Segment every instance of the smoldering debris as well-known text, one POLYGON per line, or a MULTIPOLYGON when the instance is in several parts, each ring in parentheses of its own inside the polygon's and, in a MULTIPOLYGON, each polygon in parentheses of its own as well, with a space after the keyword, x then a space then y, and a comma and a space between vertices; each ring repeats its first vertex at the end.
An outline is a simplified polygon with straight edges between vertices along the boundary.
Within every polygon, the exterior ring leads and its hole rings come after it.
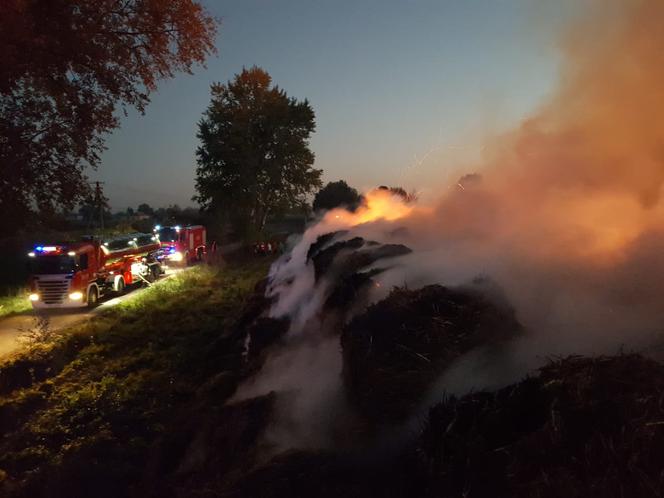
POLYGON ((308 259, 313 262, 314 272, 317 281, 325 275, 332 280, 344 277, 368 267, 377 261, 405 255, 411 253, 411 249, 402 244, 384 244, 371 240, 366 240, 360 236, 334 242, 330 236, 335 238, 339 236, 339 232, 330 234, 325 234, 318 238, 308 251, 308 259))
POLYGON ((359 237, 333 242, 339 236, 339 232, 320 236, 307 253, 313 265, 315 278, 317 282, 324 278, 326 286, 326 295, 321 309, 322 313, 330 314, 334 310, 341 314, 338 318, 338 324, 327 328, 337 329, 344 324, 347 319, 370 302, 369 291, 378 283, 373 279, 391 266, 385 261, 412 253, 411 249, 401 244, 384 244, 359 237), (381 262, 381 266, 373 267, 376 262, 381 262))
POLYGON ((270 347, 278 343, 287 333, 289 326, 289 320, 286 318, 275 318, 259 316, 249 326, 246 330, 248 339, 247 344, 247 353, 251 360, 255 360, 270 347))
POLYGON ((339 444, 345 437, 338 437, 353 423, 354 415, 347 406, 341 381, 342 367, 339 339, 342 326, 357 312, 361 312, 370 301, 372 288, 376 285, 374 278, 397 263, 397 258, 412 251, 400 244, 384 244, 359 237, 344 240, 345 232, 336 230, 305 241, 293 250, 307 255, 300 263, 304 265, 297 274, 302 280, 287 278, 280 279, 279 267, 266 288, 274 290, 275 281, 280 283, 280 289, 267 298, 278 306, 281 296, 288 295, 292 286, 303 286, 295 293, 302 302, 292 314, 264 313, 247 323, 244 328, 247 340, 247 370, 253 372, 241 385, 232 401, 236 401, 263 395, 272 391, 293 393, 290 404, 280 403, 267 437, 281 450, 295 447, 314 448, 325 448, 339 444), (306 293, 301 289, 310 286, 306 293))
POLYGON ((325 233, 317 237, 315 241, 308 247, 306 258, 308 262, 312 257, 320 252, 328 246, 332 244, 335 239, 338 239, 344 236, 348 233, 348 230, 340 230, 336 231, 325 233))
POLYGON ((346 392, 354 407, 375 423, 402 421, 412 415, 432 385, 456 358, 478 346, 488 347, 500 345, 522 333, 522 328, 516 319, 513 310, 503 304, 497 305, 476 287, 450 289, 439 285, 433 285, 415 290, 400 288, 394 289, 387 298, 369 307, 366 312, 354 318, 344 329, 341 340, 344 363, 343 375, 346 392))
POLYGON ((660 496, 664 491, 661 463, 664 458, 664 365, 637 355, 592 358, 571 357, 550 362, 531 377, 494 392, 475 392, 459 397, 450 397, 431 408, 421 431, 412 442, 388 452, 365 449, 293 449, 266 459, 260 456, 261 435, 269 425, 276 399, 273 395, 240 403, 217 421, 224 426, 197 424, 202 435, 189 445, 171 482, 185 496, 212 495, 229 497, 266 496, 277 498, 297 496, 351 497, 466 496, 471 498, 540 496, 546 498, 598 496, 610 498, 660 496))
POLYGON ((431 408, 426 426, 419 439, 419 452, 428 471, 428 496, 583 497, 661 496, 664 492, 664 477, 661 464, 664 460, 664 365, 633 354, 613 357, 584 358, 572 357, 555 361, 540 370, 539 374, 493 393, 479 392, 459 398, 452 397, 431 408))

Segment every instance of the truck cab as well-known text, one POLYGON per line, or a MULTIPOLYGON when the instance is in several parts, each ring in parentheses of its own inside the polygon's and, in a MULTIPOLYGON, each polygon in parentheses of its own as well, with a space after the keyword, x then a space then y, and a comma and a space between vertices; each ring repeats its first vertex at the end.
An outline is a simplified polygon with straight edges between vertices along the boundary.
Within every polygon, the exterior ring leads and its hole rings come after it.
POLYGON ((99 247, 93 243, 76 243, 47 246, 38 246, 28 254, 30 261, 30 299, 34 308, 69 308, 86 306, 89 295, 89 283, 99 260, 99 247))

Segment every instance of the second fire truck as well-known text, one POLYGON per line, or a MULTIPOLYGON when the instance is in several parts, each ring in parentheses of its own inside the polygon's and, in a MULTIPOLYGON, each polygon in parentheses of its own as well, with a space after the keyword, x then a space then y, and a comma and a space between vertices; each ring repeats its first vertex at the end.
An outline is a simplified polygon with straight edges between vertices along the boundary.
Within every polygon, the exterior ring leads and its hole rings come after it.
POLYGON ((167 264, 184 266, 199 261, 203 261, 206 256, 206 231, 205 227, 201 225, 183 226, 162 226, 158 225, 153 229, 160 242, 161 246, 161 250, 160 259, 167 264))

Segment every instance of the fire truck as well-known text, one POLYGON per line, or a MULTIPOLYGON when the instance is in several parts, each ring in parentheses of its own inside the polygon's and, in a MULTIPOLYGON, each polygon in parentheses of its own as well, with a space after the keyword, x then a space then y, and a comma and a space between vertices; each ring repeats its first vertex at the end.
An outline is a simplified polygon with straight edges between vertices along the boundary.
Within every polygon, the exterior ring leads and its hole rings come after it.
POLYGON ((136 233, 101 241, 92 239, 71 243, 37 246, 28 254, 30 262, 30 293, 29 298, 34 308, 57 308, 94 307, 100 298, 110 293, 122 294, 127 286, 137 282, 151 282, 161 274, 160 261, 155 257, 160 248, 158 237, 154 234, 136 233))
POLYGON ((206 231, 205 227, 201 225, 185 226, 163 226, 157 225, 154 229, 155 234, 158 238, 161 245, 161 249, 159 259, 166 264, 185 266, 197 261, 203 261, 206 256, 206 231))

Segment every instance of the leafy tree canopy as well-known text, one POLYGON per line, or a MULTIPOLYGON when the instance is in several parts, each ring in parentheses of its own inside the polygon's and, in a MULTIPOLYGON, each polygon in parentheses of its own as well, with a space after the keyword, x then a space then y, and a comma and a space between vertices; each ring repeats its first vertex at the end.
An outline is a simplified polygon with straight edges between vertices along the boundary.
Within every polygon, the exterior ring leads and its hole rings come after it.
POLYGON ((216 22, 196 0, 1 0, 0 5, 0 165, 0 210, 19 225, 31 214, 45 214, 59 208, 71 208, 86 195, 85 168, 97 166, 104 144, 104 135, 118 126, 118 108, 125 111, 131 106, 143 112, 158 82, 180 71, 190 72, 194 64, 201 63, 214 49, 216 22))
POLYGON ((313 202, 313 207, 314 211, 333 209, 339 207, 346 207, 353 211, 360 203, 362 198, 356 189, 352 188, 345 181, 342 180, 334 182, 330 182, 321 189, 316 195, 313 202))
POLYGON ((143 203, 137 206, 137 212, 143 214, 148 215, 150 215, 154 214, 154 209, 146 203, 143 203))
POLYGON ((272 86, 270 74, 257 67, 244 70, 226 84, 214 84, 211 89, 212 99, 199 124, 198 137, 202 143, 197 150, 196 200, 206 209, 223 213, 239 233, 246 234, 263 229, 267 216, 296 206, 306 201, 306 196, 321 186, 321 170, 313 169, 314 155, 309 148, 309 138, 315 127, 314 112, 307 100, 298 101, 276 86, 272 86))

